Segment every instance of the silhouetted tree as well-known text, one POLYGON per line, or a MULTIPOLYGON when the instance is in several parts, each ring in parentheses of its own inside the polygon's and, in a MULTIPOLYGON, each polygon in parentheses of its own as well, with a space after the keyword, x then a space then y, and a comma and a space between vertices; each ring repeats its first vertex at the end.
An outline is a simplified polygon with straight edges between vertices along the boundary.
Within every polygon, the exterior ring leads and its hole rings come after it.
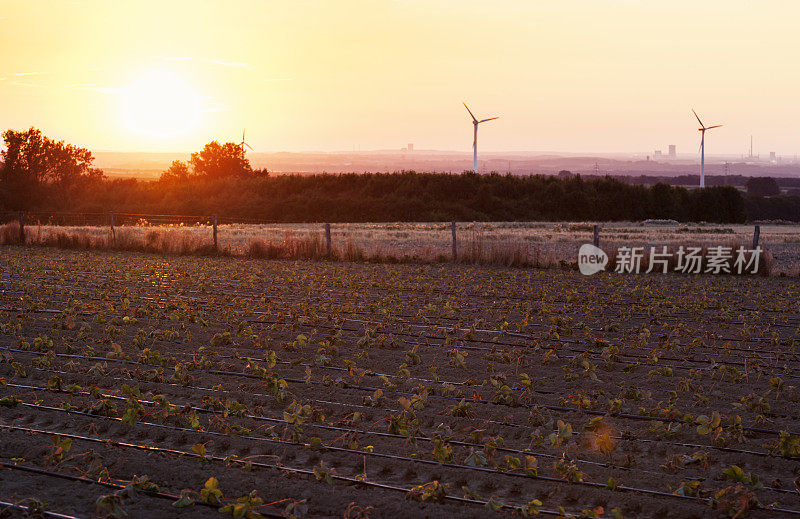
POLYGON ((662 219, 678 219, 681 217, 680 210, 681 202, 678 194, 672 186, 664 183, 657 183, 650 188, 652 214, 655 218, 662 219))
POLYGON ((171 163, 169 168, 163 172, 159 179, 162 182, 182 183, 188 180, 189 176, 189 165, 185 162, 176 160, 171 163))
POLYGON ((755 177, 747 180, 746 187, 748 194, 758 196, 775 196, 780 194, 780 188, 774 178, 770 177, 755 177))
POLYGON ((202 151, 191 154, 190 161, 194 174, 215 179, 247 176, 252 174, 252 169, 248 159, 244 155, 240 146, 233 143, 227 143, 223 145, 215 140, 205 145, 202 151))
POLYGON ((3 165, 0 180, 2 181, 3 205, 10 209, 28 209, 42 203, 49 196, 58 198, 55 205, 63 205, 77 190, 103 178, 102 171, 92 167, 94 159, 89 150, 54 140, 42 135, 41 131, 32 127, 24 132, 9 130, 3 133, 6 150, 2 152, 3 165))

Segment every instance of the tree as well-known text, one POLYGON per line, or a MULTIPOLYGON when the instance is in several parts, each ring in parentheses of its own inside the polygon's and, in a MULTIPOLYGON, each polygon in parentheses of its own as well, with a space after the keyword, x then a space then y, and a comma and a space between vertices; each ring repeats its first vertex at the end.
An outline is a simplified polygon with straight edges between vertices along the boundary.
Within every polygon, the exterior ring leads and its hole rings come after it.
POLYGON ((651 207, 652 217, 662 219, 676 219, 680 218, 680 209, 681 205, 675 190, 670 185, 659 182, 650 187, 651 207))
POLYGON ((1 153, 3 162, 1 177, 5 206, 12 209, 28 209, 49 195, 65 200, 76 189, 103 178, 103 171, 92 167, 94 159, 89 150, 54 140, 42 135, 41 131, 32 127, 23 132, 8 130, 3 134, 6 150, 1 153))
POLYGON ((748 194, 756 196, 775 196, 780 194, 780 188, 774 178, 770 177, 755 177, 747 180, 746 187, 748 194))
POLYGON ((169 168, 163 172, 159 179, 162 182, 169 182, 178 183, 185 182, 189 176, 189 165, 185 162, 176 160, 171 163, 169 168))
POLYGON ((223 145, 215 140, 205 145, 202 151, 196 153, 192 153, 190 161, 194 174, 216 179, 223 178, 248 176, 252 174, 252 169, 248 159, 244 155, 241 146, 233 143, 227 143, 223 145))

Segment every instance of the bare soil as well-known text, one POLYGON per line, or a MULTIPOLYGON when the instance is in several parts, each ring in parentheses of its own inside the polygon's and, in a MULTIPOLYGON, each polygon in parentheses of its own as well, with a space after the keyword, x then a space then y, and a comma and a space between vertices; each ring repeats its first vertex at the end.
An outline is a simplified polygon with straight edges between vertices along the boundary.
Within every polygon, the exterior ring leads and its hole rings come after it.
POLYGON ((403 265, 245 260, 3 247, 0 260, 0 501, 81 517, 221 517, 217 509, 255 492, 264 501, 252 510, 267 516, 350 517, 471 517, 532 512, 527 506, 537 498, 541 514, 614 517, 788 517, 800 515, 800 439, 797 347, 800 285, 785 278, 597 274, 588 279, 575 272, 439 265, 403 265), (218 479, 219 504, 200 493, 211 477, 218 479), (147 475, 159 491, 141 485, 113 498, 135 478, 147 475), (182 492, 195 504, 179 509, 172 504, 182 492))

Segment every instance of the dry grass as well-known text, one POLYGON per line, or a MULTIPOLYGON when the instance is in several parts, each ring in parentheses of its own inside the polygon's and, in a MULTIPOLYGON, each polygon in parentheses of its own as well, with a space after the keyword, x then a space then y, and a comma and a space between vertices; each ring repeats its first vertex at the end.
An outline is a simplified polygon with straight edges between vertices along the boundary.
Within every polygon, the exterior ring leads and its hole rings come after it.
MULTIPOLYGON (((219 251, 213 248, 211 227, 203 225, 118 226, 113 239, 107 227, 78 226, 30 225, 25 227, 27 244, 78 249, 109 249, 179 255, 205 255, 216 254, 269 259, 295 259, 381 262, 386 263, 427 263, 452 261, 450 223, 365 223, 361 224, 333 224, 332 229, 332 249, 328 255, 321 224, 219 225, 219 251)), ((458 263, 532 268, 575 268, 578 247, 583 243, 591 242, 593 224, 585 222, 562 223, 532 222, 490 223, 458 223, 458 263)), ((609 269, 613 269, 618 247, 643 247, 647 255, 651 246, 667 246, 673 253, 680 246, 702 246, 706 255, 708 246, 748 244, 752 238, 752 226, 724 226, 707 224, 647 225, 643 223, 620 222, 601 224, 600 245, 610 256, 609 269)), ((778 275, 797 275, 800 270, 800 227, 769 224, 761 227, 762 247, 771 251, 764 255, 760 271, 778 275)), ((15 221, 0 227, 0 244, 15 244, 19 242, 19 227, 15 221)), ((649 264, 645 255, 643 266, 649 264)))
POLYGON ((457 252, 458 261, 464 263, 513 267, 551 268, 560 264, 552 255, 542 250, 540 246, 527 243, 523 241, 504 239, 500 240, 492 239, 473 233, 466 241, 459 245, 457 252))
POLYGON ((20 243, 20 231, 19 222, 14 221, 0 226, 0 245, 11 245, 20 243))
POLYGON ((68 249, 108 249, 169 254, 174 255, 202 255, 215 253, 213 246, 200 238, 197 234, 183 228, 164 229, 117 228, 114 237, 106 229, 94 227, 78 227, 66 228, 51 226, 38 226, 34 227, 26 227, 26 244, 46 246, 68 249))
POLYGON ((327 258, 328 254, 320 236, 311 235, 309 236, 299 236, 289 230, 282 241, 267 241, 259 239, 251 239, 244 255, 255 258, 276 259, 296 259, 317 260, 327 258))

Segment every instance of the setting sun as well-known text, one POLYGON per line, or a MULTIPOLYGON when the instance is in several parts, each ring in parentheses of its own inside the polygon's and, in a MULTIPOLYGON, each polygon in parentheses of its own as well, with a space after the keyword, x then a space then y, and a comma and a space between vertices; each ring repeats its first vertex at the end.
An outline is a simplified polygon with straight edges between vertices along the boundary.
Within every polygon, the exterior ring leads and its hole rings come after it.
POLYGON ((193 88, 176 75, 163 71, 151 71, 141 76, 121 91, 121 105, 124 125, 129 131, 151 137, 168 137, 186 134, 199 124, 201 116, 201 108, 200 97, 193 88))

